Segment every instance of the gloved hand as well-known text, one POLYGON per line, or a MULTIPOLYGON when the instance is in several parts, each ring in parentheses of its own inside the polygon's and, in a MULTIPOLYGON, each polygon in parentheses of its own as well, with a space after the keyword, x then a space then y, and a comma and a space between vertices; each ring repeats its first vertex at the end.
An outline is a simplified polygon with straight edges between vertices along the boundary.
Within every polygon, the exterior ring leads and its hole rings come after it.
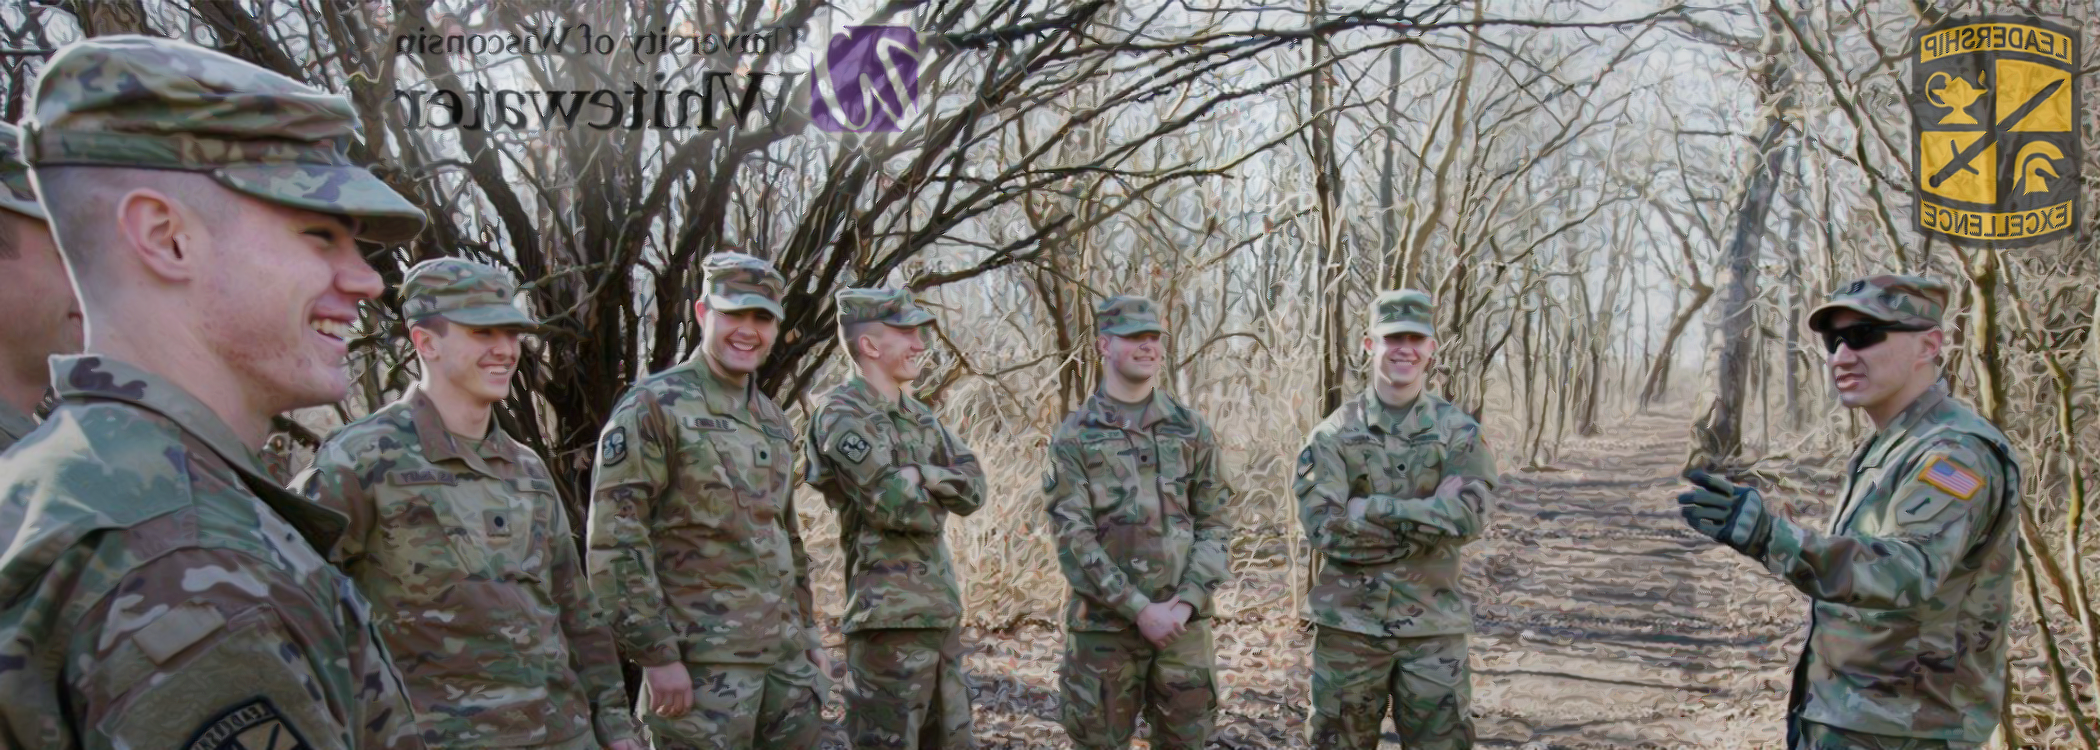
POLYGON ((1772 517, 1765 509, 1760 495, 1754 488, 1737 486, 1701 470, 1694 469, 1684 473, 1683 478, 1692 483, 1694 488, 1677 496, 1681 514, 1691 528, 1754 558, 1762 559, 1771 533, 1772 517))

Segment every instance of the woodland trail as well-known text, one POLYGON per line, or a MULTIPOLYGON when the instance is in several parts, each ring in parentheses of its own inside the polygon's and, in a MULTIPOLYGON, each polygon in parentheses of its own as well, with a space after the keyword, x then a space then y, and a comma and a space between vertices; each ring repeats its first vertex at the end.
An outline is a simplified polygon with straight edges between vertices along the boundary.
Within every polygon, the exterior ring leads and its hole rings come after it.
MULTIPOLYGON (((1632 417, 1597 437, 1570 441, 1557 463, 1540 472, 1504 468, 1506 491, 1488 535, 1468 548, 1466 585, 1477 609, 1471 649, 1476 723, 1481 748, 1777 748, 1784 741, 1781 721, 1792 659, 1798 648, 1807 600, 1735 554, 1684 527, 1671 500, 1683 483, 1676 476, 1688 438, 1685 415, 1670 413, 1632 417)), ((1304 717, 1309 708, 1310 634, 1282 599, 1291 573, 1281 566, 1244 565, 1220 601, 1239 604, 1214 626, 1224 692, 1213 748, 1305 747, 1304 717)), ((972 628, 966 633, 980 747, 1069 747, 1058 721, 1057 672, 1062 632, 1052 624, 1032 623, 997 633, 972 628)), ((842 696, 835 692, 826 714, 835 721, 826 746, 845 740, 837 720, 842 696)), ((1388 719, 1384 747, 1403 748, 1388 719)))

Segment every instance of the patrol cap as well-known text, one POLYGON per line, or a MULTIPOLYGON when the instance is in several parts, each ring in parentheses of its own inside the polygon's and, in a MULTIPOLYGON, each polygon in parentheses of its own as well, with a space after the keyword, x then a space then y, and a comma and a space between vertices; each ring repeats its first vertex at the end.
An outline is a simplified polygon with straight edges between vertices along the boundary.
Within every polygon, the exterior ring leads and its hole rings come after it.
POLYGON ((413 323, 435 315, 462 325, 483 328, 505 328, 538 329, 541 323, 514 305, 516 287, 505 272, 493 266, 457 258, 438 258, 419 263, 409 270, 398 290, 403 317, 413 323))
POLYGON ((20 132, 16 126, 0 122, 0 209, 6 209, 37 219, 48 219, 38 201, 29 178, 27 163, 22 158, 20 132))
POLYGON ((358 116, 346 97, 325 92, 236 58, 185 42, 137 35, 95 37, 68 44, 53 54, 39 78, 23 133, 28 163, 34 167, 87 166, 163 169, 207 174, 226 188, 275 204, 360 219, 365 239, 387 243, 415 237, 426 221, 422 210, 347 156, 346 148, 360 133, 358 116))
POLYGON ((916 304, 911 290, 895 288, 872 288, 852 289, 840 289, 834 296, 838 309, 838 322, 841 327, 870 322, 879 322, 900 328, 914 328, 934 322, 935 316, 916 304))
POLYGON ((1433 337, 1435 333, 1433 317, 1433 302, 1429 294, 1418 290, 1405 289, 1380 292, 1371 305, 1369 329, 1371 336, 1380 338, 1397 333, 1413 333, 1433 337))
POLYGON ((1120 295, 1107 298, 1096 308, 1097 332, 1117 336, 1128 336, 1148 332, 1164 334, 1165 330, 1160 324, 1155 302, 1142 296, 1120 295))
POLYGON ((1950 292, 1949 287, 1938 279, 1920 276, 1883 274, 1853 280, 1830 293, 1825 302, 1810 312, 1807 324, 1811 330, 1820 332, 1827 329, 1831 317, 1837 310, 1848 309, 1883 322, 1924 327, 1937 327, 1940 323, 1950 292))
POLYGON ((784 295, 785 279, 768 261, 742 253, 719 252, 708 255, 703 261, 705 303, 709 309, 730 312, 751 309, 765 309, 778 318, 785 318, 781 302, 784 295))

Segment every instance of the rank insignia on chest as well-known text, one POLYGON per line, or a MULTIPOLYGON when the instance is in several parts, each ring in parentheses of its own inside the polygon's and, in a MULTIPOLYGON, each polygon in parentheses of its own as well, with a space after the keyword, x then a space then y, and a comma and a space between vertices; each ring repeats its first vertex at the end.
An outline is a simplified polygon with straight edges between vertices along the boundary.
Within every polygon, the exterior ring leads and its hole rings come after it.
POLYGON ((489 511, 486 515, 485 530, 490 539, 506 539, 512 536, 514 524, 511 523, 507 513, 500 511, 489 511))
POLYGON ((838 450, 843 457, 854 463, 861 463, 868 455, 871 447, 867 440, 857 432, 849 431, 842 436, 838 443, 838 450))

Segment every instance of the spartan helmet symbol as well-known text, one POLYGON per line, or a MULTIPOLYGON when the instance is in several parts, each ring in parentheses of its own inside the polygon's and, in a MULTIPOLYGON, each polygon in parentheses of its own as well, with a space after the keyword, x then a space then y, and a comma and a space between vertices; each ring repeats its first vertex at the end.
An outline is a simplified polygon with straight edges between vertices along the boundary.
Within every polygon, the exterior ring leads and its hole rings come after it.
POLYGON ((2046 141, 2035 141, 2022 148, 2015 159, 2022 194, 2041 192, 2045 193, 2049 191, 2048 182, 2042 178, 2044 174, 2053 179, 2060 176, 2053 166, 2054 161, 2066 157, 2054 144, 2046 141))

